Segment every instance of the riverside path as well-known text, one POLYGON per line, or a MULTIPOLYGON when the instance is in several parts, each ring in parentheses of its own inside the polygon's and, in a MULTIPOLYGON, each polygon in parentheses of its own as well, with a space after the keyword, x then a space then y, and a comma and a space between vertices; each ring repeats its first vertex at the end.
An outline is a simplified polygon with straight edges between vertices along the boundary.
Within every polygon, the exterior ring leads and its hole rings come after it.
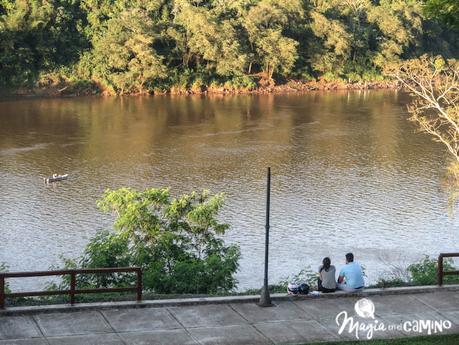
POLYGON ((162 344, 166 345, 243 344, 302 344, 315 341, 327 341, 365 339, 369 334, 368 330, 373 327, 373 338, 387 338, 426 335, 429 331, 433 334, 459 333, 459 285, 442 288, 435 287, 368 290, 358 295, 335 295, 326 297, 294 298, 278 295, 273 295, 274 307, 262 308, 256 305, 256 296, 244 296, 175 300, 89 304, 78 304, 74 306, 17 307, 0 311, 0 345, 7 345, 76 345, 135 344, 139 345, 162 344), (347 312, 339 317, 341 325, 347 315, 347 325, 341 334, 336 320, 338 313, 347 312), (350 329, 353 323, 358 325, 361 330, 350 329), (383 324, 385 329, 377 330, 383 324))

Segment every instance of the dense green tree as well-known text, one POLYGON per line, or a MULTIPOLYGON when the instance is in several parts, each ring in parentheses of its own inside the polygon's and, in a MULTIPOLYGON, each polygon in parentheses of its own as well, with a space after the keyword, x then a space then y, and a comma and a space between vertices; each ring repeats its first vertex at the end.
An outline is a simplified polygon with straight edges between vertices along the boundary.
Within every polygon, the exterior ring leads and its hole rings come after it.
POLYGON ((29 85, 35 81, 41 72, 48 72, 63 66, 69 65, 78 59, 80 53, 88 47, 88 43, 82 34, 81 30, 85 23, 84 15, 80 9, 78 0, 21 0, 15 1, 3 0, 0 5, 0 85, 7 86, 16 86, 29 85))
POLYGON ((451 27, 459 28, 459 2, 456 0, 427 0, 425 4, 425 9, 427 14, 433 17, 438 18, 444 22, 448 25, 453 26, 451 27))
POLYGON ((350 81, 371 80, 380 77, 382 68, 388 63, 413 58, 428 52, 455 59, 459 54, 459 32, 445 25, 457 26, 457 7, 455 1, 419 0, 173 0, 0 0, 0 87, 32 86, 48 75, 61 77, 67 81, 91 81, 108 94, 147 93, 155 91, 198 89, 215 86, 228 88, 253 87, 256 80, 262 85, 272 85, 274 80, 322 78, 333 80, 342 78, 350 81))
POLYGON ((312 10, 311 17, 312 20, 311 25, 312 32, 319 40, 311 42, 311 65, 314 70, 322 74, 330 73, 331 75, 336 76, 343 72, 344 65, 342 62, 350 58, 351 38, 344 25, 339 21, 334 19, 330 19, 321 13, 312 10))
MULTIPOLYGON (((145 289, 160 293, 214 293, 222 291, 229 291, 236 287, 234 275, 238 268, 239 248, 234 245, 226 245, 219 237, 230 227, 216 218, 223 204, 223 194, 211 195, 206 191, 199 193, 195 192, 176 198, 171 197, 168 189, 147 189, 141 192, 125 188, 113 191, 106 191, 103 198, 98 204, 101 210, 115 213, 114 231, 101 231, 87 245, 83 256, 76 260, 66 260, 66 267, 104 267, 137 266, 142 268, 145 289)), ((97 275, 87 275, 78 281, 80 287, 87 287, 117 285, 129 282, 134 278, 124 275, 101 276, 97 275)))
POLYGON ((85 61, 93 71, 93 76, 107 89, 112 93, 143 93, 148 90, 147 86, 154 87, 156 81, 166 76, 166 69, 163 63, 163 58, 157 54, 152 46, 157 36, 154 29, 152 20, 144 9, 134 9, 121 12, 107 21, 106 26, 93 41, 94 48, 91 54, 92 59, 85 61))
POLYGON ((297 0, 284 0, 280 1, 266 0, 261 0, 246 11, 243 20, 243 24, 248 34, 248 40, 252 61, 250 61, 249 74, 252 70, 253 63, 259 67, 264 74, 264 77, 271 81, 274 72, 279 72, 282 74, 288 74, 294 65, 297 55, 297 50, 298 42, 291 38, 287 37, 284 33, 288 28, 291 20, 295 17, 301 17, 303 13, 301 1, 297 0))
POLYGON ((217 74, 222 75, 235 75, 242 74, 246 61, 246 56, 242 50, 238 40, 237 31, 233 26, 232 20, 225 20, 217 16, 218 11, 213 11, 204 6, 197 7, 192 5, 188 0, 176 0, 174 10, 175 16, 174 23, 182 27, 186 42, 185 54, 183 60, 184 66, 189 67, 190 59, 194 59, 195 64, 199 65, 201 59, 208 69, 214 69, 217 74))
POLYGON ((331 77, 348 76, 357 76, 365 71, 378 69, 388 63, 409 55, 415 51, 414 47, 421 43, 423 31, 422 25, 423 23, 421 3, 417 1, 383 0, 376 3, 368 0, 353 0, 339 1, 332 0, 318 2, 309 13, 312 32, 319 39, 311 44, 311 63, 314 70, 331 77))
POLYGON ((376 24, 379 30, 375 38, 378 42, 374 60, 374 64, 379 67, 383 67, 386 64, 394 61, 410 51, 410 47, 415 46, 422 34, 422 12, 421 5, 418 1, 390 0, 382 0, 379 6, 373 7, 369 13, 369 21, 376 24))

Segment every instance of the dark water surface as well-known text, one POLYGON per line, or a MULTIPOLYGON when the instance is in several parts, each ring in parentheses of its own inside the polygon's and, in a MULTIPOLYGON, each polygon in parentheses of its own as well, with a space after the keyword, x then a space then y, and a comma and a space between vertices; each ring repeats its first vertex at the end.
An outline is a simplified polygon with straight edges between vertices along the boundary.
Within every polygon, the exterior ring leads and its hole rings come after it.
MULTIPOLYGON (((344 252, 353 251, 366 268, 369 280, 373 280, 391 264, 406 265, 424 254, 435 255, 442 251, 457 251, 458 219, 448 217, 447 196, 441 186, 445 154, 442 147, 424 135, 415 133, 413 124, 406 120, 407 95, 394 91, 368 91, 255 96, 44 99, 0 102, 0 262, 6 262, 12 270, 42 270, 60 262, 59 255, 76 256, 98 229, 110 227, 112 217, 96 210, 95 202, 105 189, 129 186, 137 188, 170 186, 173 194, 204 188, 228 194, 221 217, 233 226, 224 238, 240 244, 243 255, 239 274, 240 288, 257 287, 262 283, 265 181, 265 168, 270 165, 273 171, 271 259, 271 282, 309 266, 316 267, 324 255, 341 265, 344 252), (41 178, 54 172, 70 173, 71 179, 53 186, 45 186, 41 178)), ((18 288, 28 288, 34 282, 13 283, 18 288)))

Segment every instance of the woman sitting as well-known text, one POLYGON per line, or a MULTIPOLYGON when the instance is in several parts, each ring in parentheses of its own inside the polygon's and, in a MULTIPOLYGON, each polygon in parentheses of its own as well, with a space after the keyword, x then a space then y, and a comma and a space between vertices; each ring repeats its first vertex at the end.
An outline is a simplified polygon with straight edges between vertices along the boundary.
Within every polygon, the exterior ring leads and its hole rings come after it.
POLYGON ((336 288, 336 282, 335 273, 336 271, 335 266, 331 265, 331 261, 329 257, 325 257, 323 260, 322 265, 319 267, 318 290, 324 293, 328 293, 335 292, 336 288))

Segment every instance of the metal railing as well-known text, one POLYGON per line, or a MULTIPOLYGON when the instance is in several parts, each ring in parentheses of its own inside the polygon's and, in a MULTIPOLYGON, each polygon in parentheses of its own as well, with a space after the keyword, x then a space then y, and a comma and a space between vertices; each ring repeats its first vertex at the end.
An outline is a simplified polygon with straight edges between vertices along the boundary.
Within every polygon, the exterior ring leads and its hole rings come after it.
POLYGON ((459 275, 459 270, 451 271, 444 271, 443 266, 444 262, 443 261, 444 258, 459 257, 459 253, 441 253, 438 258, 438 266, 437 277, 438 285, 441 286, 443 285, 444 276, 447 275, 459 275))
POLYGON ((117 292, 123 292, 136 291, 136 301, 142 301, 142 273, 140 268, 136 267, 125 267, 121 268, 105 268, 83 269, 75 269, 48 271, 24 272, 6 272, 0 273, 0 310, 5 307, 5 298, 7 298, 41 296, 62 295, 69 295, 69 301, 72 306, 75 302, 75 296, 78 294, 94 293, 117 292), (39 291, 17 292, 6 293, 6 284, 5 279, 10 278, 40 277, 45 276, 62 276, 64 275, 70 275, 70 286, 69 290, 51 290, 39 291), (127 273, 129 272, 136 272, 136 286, 116 288, 95 288, 77 289, 77 274, 98 274, 121 273, 127 273))

